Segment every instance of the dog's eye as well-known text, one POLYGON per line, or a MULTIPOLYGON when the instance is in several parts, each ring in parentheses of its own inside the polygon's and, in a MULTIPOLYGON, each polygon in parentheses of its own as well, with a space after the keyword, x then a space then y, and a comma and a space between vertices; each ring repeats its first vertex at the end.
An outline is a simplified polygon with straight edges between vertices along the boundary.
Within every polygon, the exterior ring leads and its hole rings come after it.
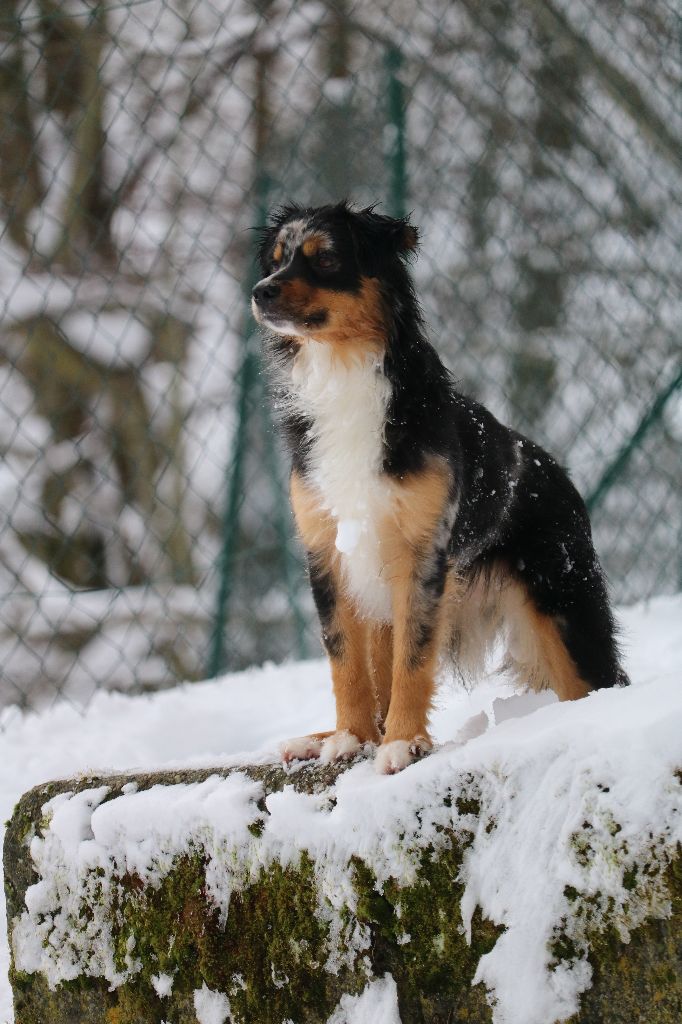
POLYGON ((336 264, 334 257, 327 253, 321 253, 316 258, 315 262, 317 267, 324 270, 333 268, 336 264))

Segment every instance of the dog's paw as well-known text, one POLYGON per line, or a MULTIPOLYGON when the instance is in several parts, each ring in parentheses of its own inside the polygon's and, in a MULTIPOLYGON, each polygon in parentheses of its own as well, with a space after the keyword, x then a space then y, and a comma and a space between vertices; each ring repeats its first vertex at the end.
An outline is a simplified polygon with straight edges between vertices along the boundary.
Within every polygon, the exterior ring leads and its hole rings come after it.
POLYGON ((319 758, 324 741, 321 737, 313 735, 309 735, 291 739, 284 742, 280 745, 279 750, 282 761, 286 764, 299 760, 303 761, 319 758))
POLYGON ((376 771, 380 774, 395 774, 431 751, 432 747, 431 741, 427 737, 418 736, 409 741, 399 740, 385 742, 379 747, 375 762, 376 771))
POLYGON ((331 734, 322 744, 320 756, 320 762, 328 764, 340 760, 348 760, 352 758, 362 750, 365 744, 352 733, 347 730, 341 730, 331 734))

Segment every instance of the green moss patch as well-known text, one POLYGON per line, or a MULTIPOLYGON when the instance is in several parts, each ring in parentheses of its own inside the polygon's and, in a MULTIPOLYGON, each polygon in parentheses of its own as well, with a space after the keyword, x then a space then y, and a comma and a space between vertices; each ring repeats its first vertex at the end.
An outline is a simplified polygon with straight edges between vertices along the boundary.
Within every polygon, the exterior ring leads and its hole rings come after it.
POLYGON ((358 896, 356 915, 359 920, 369 926, 372 936, 370 958, 375 976, 390 971, 397 984, 401 1018, 403 1022, 472 1020, 483 1023, 492 1019, 484 987, 471 985, 480 957, 492 948, 501 931, 476 913, 472 922, 470 945, 467 941, 460 911, 460 902, 464 888, 458 877, 467 840, 451 834, 444 838, 443 846, 436 855, 431 849, 423 851, 417 878, 410 886, 400 886, 391 880, 380 888, 370 870, 358 859, 353 862, 354 883, 358 896))
POLYGON ((324 970, 329 953, 329 920, 322 915, 311 861, 304 856, 296 867, 271 866, 254 882, 232 893, 227 921, 221 923, 220 914, 206 892, 204 859, 198 854, 181 859, 157 888, 143 887, 137 879, 128 875, 120 881, 113 913, 117 969, 124 971, 129 957, 142 963, 133 980, 133 987, 153 990, 152 978, 161 974, 173 977, 172 997, 162 1002, 169 1007, 203 985, 228 995, 234 1019, 245 1024, 280 1024, 284 1020, 318 1019, 317 1015, 331 1014, 341 991, 357 989, 360 982, 351 970, 336 978, 324 970))

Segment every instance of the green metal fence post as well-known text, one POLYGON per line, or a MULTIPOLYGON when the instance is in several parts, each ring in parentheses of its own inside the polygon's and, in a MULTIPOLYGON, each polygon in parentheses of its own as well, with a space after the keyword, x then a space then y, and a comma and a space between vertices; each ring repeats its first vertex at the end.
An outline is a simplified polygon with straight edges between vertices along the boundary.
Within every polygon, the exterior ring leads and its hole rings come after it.
POLYGON ((306 634, 306 622, 299 599, 299 588, 296 578, 296 570, 300 566, 291 547, 291 537, 287 520, 288 498, 286 490, 281 484, 278 468, 278 459, 274 431, 265 400, 262 404, 263 426, 265 434, 267 469, 271 479, 276 501, 274 512, 275 526, 280 548, 282 565, 289 603, 293 615, 294 625, 296 655, 300 660, 307 655, 306 634))
MULTIPOLYGON (((306 623, 298 597, 298 587, 294 576, 296 563, 291 548, 286 516, 286 497, 279 476, 272 424, 268 411, 265 390, 262 383, 259 343, 250 308, 251 291, 258 278, 257 270, 253 264, 251 271, 245 275, 245 315, 242 360, 238 375, 238 417, 226 489, 227 493, 222 530, 222 546, 218 565, 219 583, 210 649, 208 672, 210 678, 216 677, 225 667, 224 637, 229 619, 229 606, 234 580, 234 560, 239 532, 239 514, 241 505, 248 426, 255 402, 260 408, 260 421, 265 449, 266 472, 269 477, 274 500, 274 519, 281 555, 281 564, 294 622, 296 656, 302 658, 306 653, 305 635, 306 623)), ((258 224, 266 224, 270 184, 267 173, 260 171, 255 182, 255 219, 258 224)))
POLYGON ((233 565, 237 539, 240 501, 242 489, 246 433, 248 421, 248 408, 258 370, 255 353, 250 350, 249 338, 247 334, 243 359, 238 374, 238 417, 227 489, 227 498, 222 528, 222 543, 218 566, 219 585, 210 648, 210 656, 207 670, 209 679, 218 676, 223 668, 225 659, 224 636, 233 577, 233 565))
MULTIPOLYGON (((210 679, 220 674, 225 662, 224 639, 233 580, 233 566, 238 534, 247 429, 250 416, 250 407, 259 378, 259 362, 255 330, 250 308, 251 292, 257 278, 256 267, 250 261, 249 270, 245 275, 245 302, 242 358, 237 377, 238 402, 237 407, 237 424, 229 466, 226 491, 226 503, 222 526, 222 542, 218 565, 219 583, 207 671, 210 679)), ((263 224, 266 220, 269 183, 265 174, 259 170, 255 182, 255 203, 256 223, 263 224)))
POLYGON ((387 91, 388 107, 388 122, 387 127, 390 131, 385 155, 390 169, 389 196, 389 209, 393 217, 404 217, 406 213, 407 186, 405 134, 406 128, 404 87, 399 75, 402 64, 402 54, 397 46, 391 46, 386 49, 385 63, 388 74, 388 87, 387 91))
POLYGON ((616 479, 624 469, 633 452, 641 443, 651 427, 662 415, 668 401, 674 392, 682 386, 682 367, 668 384, 657 396, 655 400, 641 419, 632 435, 621 448, 615 458, 603 472, 598 482, 586 500, 586 505, 591 514, 596 509, 610 489, 616 479))

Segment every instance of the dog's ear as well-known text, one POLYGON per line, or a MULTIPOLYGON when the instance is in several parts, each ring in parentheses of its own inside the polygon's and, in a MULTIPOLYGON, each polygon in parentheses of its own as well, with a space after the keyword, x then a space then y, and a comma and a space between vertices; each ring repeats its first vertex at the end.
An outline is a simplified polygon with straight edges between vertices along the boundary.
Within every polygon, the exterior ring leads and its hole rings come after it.
POLYGON ((419 241, 418 229, 414 225, 410 224, 408 218, 391 219, 390 235, 394 249, 399 255, 403 255, 414 252, 418 249, 419 241))
POLYGON ((354 214, 354 219, 357 230, 366 247, 373 250, 382 249, 392 255, 405 256, 416 251, 419 243, 418 229, 409 222, 409 218, 393 218, 375 212, 373 207, 369 207, 354 214))
POLYGON ((400 239, 402 247, 400 251, 405 253, 416 252, 419 246, 419 233, 417 228, 413 225, 409 223, 407 219, 403 219, 402 224, 401 239, 400 239))

